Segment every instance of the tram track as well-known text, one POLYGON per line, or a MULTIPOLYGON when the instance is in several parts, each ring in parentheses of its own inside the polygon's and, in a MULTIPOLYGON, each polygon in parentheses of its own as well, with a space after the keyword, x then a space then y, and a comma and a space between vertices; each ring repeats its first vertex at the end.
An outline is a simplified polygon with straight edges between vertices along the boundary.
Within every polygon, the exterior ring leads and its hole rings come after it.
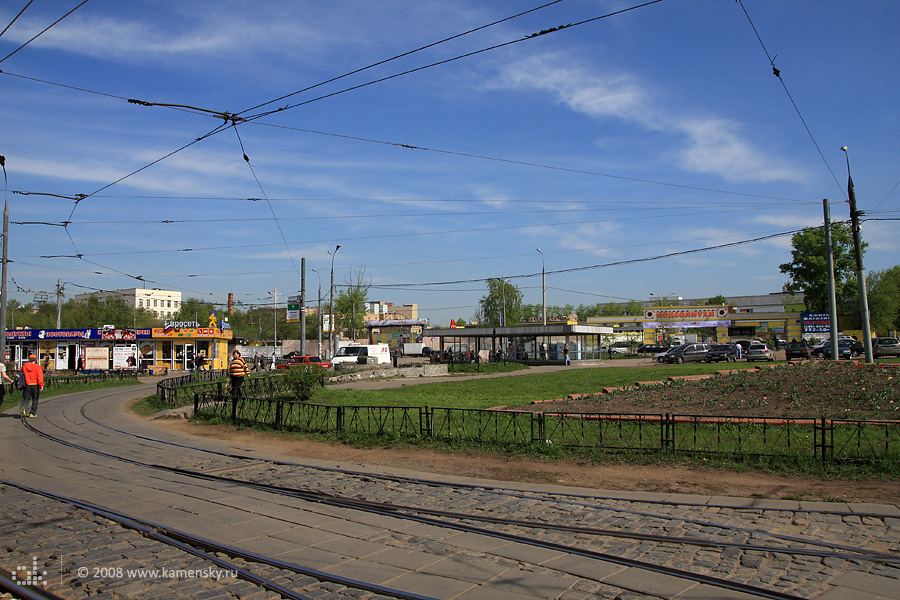
MULTIPOLYGON (((525 501, 577 505, 581 511, 612 511, 632 517, 660 519, 754 536, 770 535, 771 532, 732 527, 707 521, 696 521, 640 511, 587 503, 584 496, 550 499, 547 493, 534 494, 491 486, 465 485, 310 466, 282 461, 273 461, 185 445, 114 428, 88 416, 86 409, 94 400, 81 406, 80 413, 83 418, 96 425, 115 432, 141 439, 142 448, 152 449, 154 444, 163 444, 214 455, 236 464, 218 464, 203 471, 148 463, 110 454, 40 432, 29 423, 33 431, 66 446, 170 473, 233 485, 251 486, 260 491, 353 510, 364 511, 506 540, 637 568, 644 568, 708 585, 744 592, 755 596, 786 599, 800 597, 783 592, 706 575, 700 575, 654 563, 535 538, 535 530, 554 531, 584 537, 633 540, 671 546, 692 546, 721 549, 729 548, 749 553, 781 553, 789 555, 868 562, 894 568, 898 560, 896 554, 843 545, 827 544, 794 536, 783 536, 782 542, 805 544, 810 548, 732 542, 683 536, 647 534, 604 528, 588 527, 522 519, 514 519, 485 516, 486 509, 479 514, 428 508, 423 501, 415 505, 371 501, 335 494, 253 481, 262 476, 253 469, 311 469, 358 479, 364 489, 375 480, 390 485, 415 486, 502 496, 511 502, 525 501), (510 527, 519 534, 471 526, 465 522, 478 522, 494 527, 510 527), (242 479, 223 476, 234 471, 242 472, 242 479)), ((75 437, 79 437, 75 431, 55 425, 75 437)), ((404 488, 393 493, 408 496, 409 490, 404 488)), ((274 479, 285 479, 284 474, 275 474, 274 479)), ((670 503, 674 507, 691 505, 670 503)), ((738 510, 731 506, 719 509, 738 510)), ((95 443, 103 442, 92 438, 95 443)))

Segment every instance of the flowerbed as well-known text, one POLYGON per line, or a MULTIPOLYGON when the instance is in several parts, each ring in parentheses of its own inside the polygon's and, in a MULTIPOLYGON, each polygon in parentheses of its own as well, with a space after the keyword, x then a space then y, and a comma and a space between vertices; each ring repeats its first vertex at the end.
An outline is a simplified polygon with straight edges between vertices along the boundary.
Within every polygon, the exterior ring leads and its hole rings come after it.
POLYGON ((539 412, 565 412, 676 413, 681 414, 786 417, 811 417, 885 419, 900 419, 900 369, 897 364, 881 364, 871 365, 854 362, 815 361, 784 364, 740 371, 723 371, 707 379, 671 380, 663 384, 642 385, 517 407, 515 409, 539 412))

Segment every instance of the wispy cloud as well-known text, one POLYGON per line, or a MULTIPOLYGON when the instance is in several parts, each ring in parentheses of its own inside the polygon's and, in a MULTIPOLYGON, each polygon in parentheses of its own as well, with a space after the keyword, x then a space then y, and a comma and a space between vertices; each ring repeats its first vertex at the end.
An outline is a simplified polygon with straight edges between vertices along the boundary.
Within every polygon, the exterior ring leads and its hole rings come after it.
POLYGON ((799 182, 805 179, 801 171, 756 148, 741 136, 742 124, 726 117, 681 115, 660 107, 653 99, 654 92, 634 77, 625 73, 600 73, 573 63, 561 54, 529 58, 503 68, 499 76, 487 84, 489 89, 539 90, 550 94, 570 109, 598 120, 614 119, 634 124, 648 131, 663 133, 683 140, 669 153, 683 169, 697 173, 714 174, 728 181, 754 181, 758 182, 787 181, 799 182))

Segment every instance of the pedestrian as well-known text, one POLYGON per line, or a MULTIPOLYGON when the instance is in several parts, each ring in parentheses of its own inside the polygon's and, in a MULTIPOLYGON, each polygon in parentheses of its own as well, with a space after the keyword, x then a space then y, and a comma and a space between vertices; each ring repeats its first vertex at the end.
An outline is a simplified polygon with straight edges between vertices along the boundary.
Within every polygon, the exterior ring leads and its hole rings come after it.
POLYGON ((276 368, 276 356, 274 352, 273 353, 271 360, 271 370, 273 370, 273 372, 276 368))
POLYGON ((0 362, 0 404, 2 404, 5 397, 6 389, 4 380, 11 383, 14 383, 14 380, 7 375, 6 365, 4 362, 0 362))
POLYGON ((22 366, 21 370, 25 377, 25 382, 26 386, 23 391, 23 397, 20 409, 22 417, 36 417, 39 395, 44 387, 44 374, 43 370, 37 361, 37 356, 34 354, 29 354, 29 361, 22 366), (32 407, 27 411, 29 401, 32 407))
POLYGON ((260 358, 258 352, 254 352, 253 364, 254 372, 259 372, 260 370, 260 358))
POLYGON ((546 343, 542 342, 540 345, 540 359, 545 361, 546 357, 546 343))
POLYGON ((202 372, 205 362, 205 358, 203 354, 198 354, 195 360, 196 369, 198 372, 202 372))
POLYGON ((85 370, 84 361, 84 357, 85 356, 81 355, 78 358, 77 363, 76 374, 80 373, 84 375, 84 368, 85 370))
POLYGON ((564 356, 564 362, 565 366, 569 366, 570 365, 569 354, 569 347, 568 343, 565 343, 563 352, 564 356))
POLYGON ((737 343, 735 346, 736 356, 736 360, 740 360, 742 357, 742 348, 741 344, 737 343))
POLYGON ((241 357, 240 351, 233 350, 232 360, 229 366, 229 371, 231 386, 231 396, 233 400, 237 400, 241 395, 241 389, 244 382, 245 378, 249 373, 249 369, 246 363, 241 357))
POLYGON ((607 348, 608 358, 609 359, 611 360, 613 356, 613 351, 611 346, 610 346, 607 348))

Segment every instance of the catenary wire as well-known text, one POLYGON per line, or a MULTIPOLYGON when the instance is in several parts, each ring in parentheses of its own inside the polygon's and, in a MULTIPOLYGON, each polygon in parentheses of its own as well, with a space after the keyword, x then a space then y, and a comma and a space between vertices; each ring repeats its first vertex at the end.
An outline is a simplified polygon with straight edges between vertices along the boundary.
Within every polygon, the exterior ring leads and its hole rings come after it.
POLYGON ((21 50, 57 24, 69 16, 89 1, 90 0, 84 0, 64 15, 49 25, 44 29, 21 45, 13 51, 1 59, 0 58, 0 63, 2 63, 21 50))
POLYGON ((21 10, 3 30, 0 34, 1 38, 8 30, 29 7, 33 2, 33 0, 29 0, 25 6, 21 10))

